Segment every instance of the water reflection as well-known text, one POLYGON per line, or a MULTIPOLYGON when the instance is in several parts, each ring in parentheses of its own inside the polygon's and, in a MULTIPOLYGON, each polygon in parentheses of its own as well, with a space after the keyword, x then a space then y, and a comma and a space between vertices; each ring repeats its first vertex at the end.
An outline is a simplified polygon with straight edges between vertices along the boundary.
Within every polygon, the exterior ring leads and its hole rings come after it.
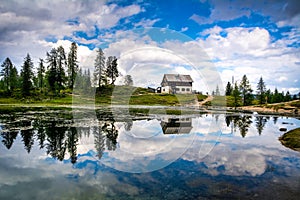
POLYGON ((164 134, 189 134, 192 129, 192 118, 190 117, 172 117, 168 116, 170 117, 163 117, 161 120, 161 126, 164 134))
POLYGON ((53 158, 63 162, 67 153, 72 164, 76 163, 77 159, 77 149, 79 138, 85 137, 89 137, 92 132, 94 138, 95 150, 96 148, 98 158, 100 159, 105 149, 112 151, 116 149, 118 133, 113 121, 104 121, 101 126, 81 127, 76 127, 72 126, 73 121, 66 121, 53 118, 49 120, 49 118, 42 118, 30 116, 29 118, 34 118, 32 119, 27 119, 24 115, 20 118, 14 117, 12 121, 11 118, 2 119, 2 125, 0 125, 0 133, 2 138, 2 142, 5 146, 8 149, 12 148, 14 142, 19 134, 26 151, 29 153, 36 142, 40 149, 45 149, 47 154, 53 158))
MULTIPOLYGON (((238 129, 242 137, 246 137, 247 134, 251 125, 255 122, 255 126, 258 134, 261 135, 265 126, 265 125, 270 118, 271 117, 265 116, 257 116, 253 117, 252 115, 248 115, 244 114, 238 115, 227 114, 225 118, 225 122, 227 126, 232 128, 231 132, 236 132, 237 130, 238 129)), ((277 117, 273 117, 276 118, 277 121, 277 117)))
POLYGON ((102 117, 94 121, 87 118, 75 123, 69 115, 55 113, 51 116, 41 113, 37 115, 25 114, 0 117, 0 138, 2 143, 0 147, 0 199, 12 199, 17 190, 26 200, 31 198, 30 192, 44 199, 50 193, 58 198, 73 199, 86 199, 90 198, 105 199, 188 199, 219 198, 238 199, 242 198, 255 199, 276 197, 290 199, 299 194, 300 179, 300 160, 299 153, 284 147, 277 141, 281 133, 278 128, 284 127, 289 130, 299 127, 300 123, 297 119, 277 117, 274 124, 275 117, 241 114, 215 114, 183 116, 170 116, 164 115, 153 118, 135 118, 121 117, 116 120, 111 119, 109 114, 103 113, 102 117), (276 188, 276 193, 265 188, 276 188), (125 171, 135 170, 136 175, 125 171))
MULTIPOLYGON (((93 142, 97 158, 101 159, 105 151, 116 151, 118 144, 118 138, 120 130, 124 134, 136 139, 141 138, 153 138, 162 134, 168 135, 171 134, 191 134, 199 132, 203 132, 203 130, 197 130, 207 123, 205 120, 208 116, 170 116, 166 115, 159 118, 159 124, 152 119, 142 120, 126 118, 117 122, 110 118, 111 114, 104 112, 103 115, 97 115, 99 118, 97 124, 89 125, 87 124, 75 125, 70 116, 65 113, 62 118, 58 118, 42 115, 30 115, 26 117, 24 115, 16 116, 18 115, 7 116, 2 119, 1 131, 2 143, 8 149, 12 148, 14 142, 20 133, 25 150, 29 153, 36 142, 40 149, 46 149, 46 153, 56 159, 62 161, 68 154, 71 163, 76 163, 77 159, 77 147, 81 137, 89 138, 92 133, 93 142), (203 118, 201 123, 196 122, 203 118), (193 124, 197 124, 194 128, 193 124)), ((215 121, 216 125, 210 125, 210 131, 213 132, 218 123, 225 123, 230 130, 231 134, 239 133, 244 139, 249 131, 255 127, 258 135, 263 134, 264 129, 270 117, 258 115, 254 116, 246 114, 213 114, 210 119, 215 121), (224 122, 219 120, 224 118, 224 122)), ((274 125, 277 123, 278 117, 272 117, 274 125)))

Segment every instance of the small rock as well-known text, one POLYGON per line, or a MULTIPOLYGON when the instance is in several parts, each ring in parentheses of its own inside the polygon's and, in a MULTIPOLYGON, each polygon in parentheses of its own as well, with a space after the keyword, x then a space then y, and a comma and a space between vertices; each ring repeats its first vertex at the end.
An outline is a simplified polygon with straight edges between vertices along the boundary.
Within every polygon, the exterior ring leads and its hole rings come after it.
POLYGON ((281 128, 278 130, 283 132, 287 131, 287 128, 281 128))

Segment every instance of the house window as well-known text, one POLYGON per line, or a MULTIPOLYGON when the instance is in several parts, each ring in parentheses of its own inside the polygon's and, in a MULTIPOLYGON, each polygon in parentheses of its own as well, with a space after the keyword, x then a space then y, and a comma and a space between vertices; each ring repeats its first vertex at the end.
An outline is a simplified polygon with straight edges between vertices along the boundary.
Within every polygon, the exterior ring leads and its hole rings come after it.
POLYGON ((182 91, 185 91, 185 88, 182 88, 182 91))
POLYGON ((162 90, 165 91, 165 89, 162 90))
POLYGON ((185 90, 189 92, 191 90, 188 88, 185 90))
POLYGON ((176 91, 179 91, 181 89, 177 88, 176 87, 176 91))

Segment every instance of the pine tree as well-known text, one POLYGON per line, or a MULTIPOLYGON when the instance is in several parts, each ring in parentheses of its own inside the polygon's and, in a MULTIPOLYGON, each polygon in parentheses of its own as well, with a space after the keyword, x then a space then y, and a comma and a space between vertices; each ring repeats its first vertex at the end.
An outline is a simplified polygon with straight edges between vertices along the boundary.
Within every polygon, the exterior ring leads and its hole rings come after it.
POLYGON ((279 94, 277 88, 275 88, 274 93, 272 100, 273 103, 277 103, 281 101, 280 100, 279 94))
POLYGON ((66 77, 65 74, 65 69, 64 69, 66 66, 67 65, 65 52, 63 47, 61 46, 56 49, 54 47, 50 52, 49 54, 47 51, 47 61, 48 65, 47 78, 50 89, 55 92, 58 90, 58 92, 62 89, 64 88, 65 84, 66 77))
POLYGON ((33 77, 33 71, 32 73, 33 67, 33 63, 29 54, 27 54, 27 56, 25 58, 24 63, 22 67, 21 73, 22 87, 22 92, 23 96, 28 96, 30 95, 30 91, 32 87, 32 83, 31 81, 33 77))
POLYGON ((261 76, 257 85, 257 92, 259 103, 259 104, 263 104, 265 102, 266 92, 266 87, 262 77, 261 76))
POLYGON ((241 92, 240 94, 239 88, 237 84, 238 83, 235 83, 234 88, 232 92, 232 95, 234 99, 234 105, 235 109, 239 104, 238 101, 239 103, 240 96, 241 92))
POLYGON ((240 89, 242 97, 244 107, 245 106, 250 104, 253 98, 251 86, 249 82, 249 80, 248 80, 246 75, 244 75, 240 83, 240 89))
POLYGON ((94 75, 94 80, 98 86, 99 87, 101 87, 102 83, 103 82, 107 82, 103 79, 105 79, 105 73, 104 75, 105 69, 105 58, 104 53, 100 47, 97 51, 97 55, 95 61, 94 68, 95 66, 94 75))
POLYGON ((64 86, 66 78, 65 73, 65 68, 67 64, 66 57, 66 55, 63 47, 61 46, 60 45, 57 49, 57 72, 56 77, 57 75, 57 83, 59 92, 64 86))
POLYGON ((47 51, 47 58, 48 68, 47 75, 47 79, 49 86, 52 91, 55 91, 55 88, 57 80, 57 51, 54 47, 53 50, 52 48, 49 54, 47 51))
POLYGON ((273 103, 273 94, 269 88, 266 92, 265 96, 266 95, 267 104, 268 103, 273 103))
POLYGON ((5 90, 9 92, 11 91, 12 82, 11 81, 11 75, 13 67, 13 65, 10 59, 7 57, 3 63, 2 62, 1 69, 2 67, 0 74, 3 78, 4 86, 5 90))
POLYGON ((106 67, 106 76, 109 77, 111 81, 111 85, 114 85, 114 83, 116 79, 119 75, 118 69, 117 66, 118 65, 117 62, 117 58, 114 56, 109 56, 107 60, 106 67))
POLYGON ((225 96, 226 94, 226 96, 230 96, 232 92, 233 89, 229 81, 226 86, 225 96))
POLYGON ((43 59, 40 59, 39 66, 37 70, 38 86, 39 88, 43 88, 44 84, 44 76, 45 70, 44 63, 43 59))
POLYGON ((14 65, 11 71, 10 78, 10 85, 11 91, 13 91, 20 86, 19 81, 18 71, 17 70, 15 66, 14 65))
POLYGON ((284 101, 291 101, 292 99, 290 94, 289 91, 287 91, 285 97, 284 96, 284 101))
POLYGON ((77 52, 77 46, 75 42, 72 42, 70 49, 70 51, 68 55, 68 84, 69 88, 73 89, 75 80, 78 70, 77 52))

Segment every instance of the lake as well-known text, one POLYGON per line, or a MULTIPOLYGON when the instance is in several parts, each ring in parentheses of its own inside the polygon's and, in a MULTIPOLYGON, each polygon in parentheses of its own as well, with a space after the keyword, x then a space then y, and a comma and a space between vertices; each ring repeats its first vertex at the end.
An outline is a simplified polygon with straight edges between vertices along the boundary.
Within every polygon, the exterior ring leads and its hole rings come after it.
POLYGON ((213 113, 170 115, 164 114, 144 113, 123 112, 121 108, 112 108, 107 107, 95 110, 81 109, 55 109, 20 112, 20 111, 1 113, 0 122, 0 199, 139 199, 299 199, 300 193, 300 153, 283 146, 278 139, 283 133, 279 128, 284 128, 288 131, 300 127, 300 119, 277 116, 256 115, 241 113, 227 113, 217 112, 213 113))

